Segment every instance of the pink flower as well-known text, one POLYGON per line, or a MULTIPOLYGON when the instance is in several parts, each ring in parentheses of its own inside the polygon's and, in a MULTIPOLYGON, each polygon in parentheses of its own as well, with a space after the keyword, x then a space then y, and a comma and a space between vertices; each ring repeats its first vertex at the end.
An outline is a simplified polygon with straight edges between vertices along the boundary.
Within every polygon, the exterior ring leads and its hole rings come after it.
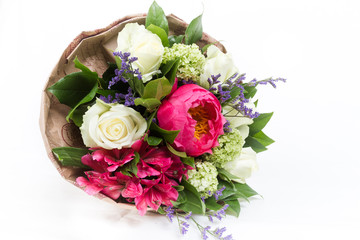
POLYGON ((160 205, 173 206, 172 201, 176 201, 178 197, 178 192, 173 186, 179 185, 184 174, 187 178, 187 170, 192 168, 183 164, 178 156, 173 154, 164 146, 157 147, 149 146, 144 140, 138 140, 133 144, 132 148, 115 149, 111 150, 99 149, 90 154, 84 155, 81 162, 94 170, 85 172, 86 177, 79 177, 75 180, 79 185, 85 187, 85 192, 91 195, 96 194, 100 192, 115 200, 122 196, 129 202, 135 201, 136 207, 141 215, 145 214, 149 206, 157 211, 160 205), (121 167, 125 164, 133 160, 135 156, 136 151, 140 157, 137 167, 137 174, 124 175, 121 171, 121 167))
POLYGON ((166 130, 180 130, 180 131, 174 142, 174 148, 180 151, 186 152, 190 156, 199 156, 205 153, 212 153, 211 149, 219 145, 218 142, 218 136, 224 134, 223 127, 226 121, 225 117, 221 113, 221 105, 217 98, 209 91, 195 84, 188 84, 180 87, 169 97, 163 101, 159 108, 157 115, 159 126, 166 130))
POLYGON ((147 186, 144 190, 143 194, 140 196, 135 198, 135 204, 138 211, 140 215, 144 215, 147 210, 147 206, 148 206, 157 211, 161 204, 168 206, 173 206, 172 201, 176 201, 178 197, 178 192, 174 189, 170 183, 160 183, 159 181, 160 179, 155 180, 150 180, 142 179, 142 183, 147 186))

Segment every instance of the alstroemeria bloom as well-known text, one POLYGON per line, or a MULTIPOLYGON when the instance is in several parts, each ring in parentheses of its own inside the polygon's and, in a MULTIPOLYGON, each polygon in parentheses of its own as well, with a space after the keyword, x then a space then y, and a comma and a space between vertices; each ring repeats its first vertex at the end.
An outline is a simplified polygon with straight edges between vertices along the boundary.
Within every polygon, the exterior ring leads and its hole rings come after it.
POLYGON ((212 153, 211 149, 218 146, 218 136, 224 134, 223 127, 226 121, 225 117, 221 113, 221 105, 217 98, 209 91, 195 84, 188 84, 180 87, 168 98, 163 101, 158 110, 157 116, 160 127, 167 130, 180 130, 180 131, 174 142, 174 148, 180 151, 186 152, 190 156, 199 156, 205 153, 212 153))

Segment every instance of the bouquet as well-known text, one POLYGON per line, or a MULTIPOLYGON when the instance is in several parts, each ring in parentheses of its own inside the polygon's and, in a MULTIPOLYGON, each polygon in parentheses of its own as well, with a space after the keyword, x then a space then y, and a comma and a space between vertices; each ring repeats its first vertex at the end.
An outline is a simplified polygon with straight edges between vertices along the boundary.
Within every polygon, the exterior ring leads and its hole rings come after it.
POLYGON ((258 100, 254 101, 257 85, 269 84, 276 88, 275 82, 286 80, 282 78, 246 81, 245 75, 239 72, 232 59, 221 44, 202 31, 202 15, 198 16, 188 25, 172 15, 167 16, 155 1, 151 6, 147 15, 127 17, 103 29, 90 33, 82 33, 65 52, 49 82, 43 103, 42 126, 45 143, 52 148, 50 156, 61 173, 65 178, 88 193, 128 207, 135 206, 141 216, 149 210, 165 215, 172 221, 176 215, 182 235, 188 231, 190 220, 194 221, 205 240, 209 234, 219 239, 232 239, 231 235, 223 236, 226 228, 203 227, 193 218, 194 214, 206 215, 211 222, 228 214, 239 216, 240 202, 258 194, 245 182, 257 168, 256 156, 274 141, 262 131, 273 114, 256 112, 258 100))

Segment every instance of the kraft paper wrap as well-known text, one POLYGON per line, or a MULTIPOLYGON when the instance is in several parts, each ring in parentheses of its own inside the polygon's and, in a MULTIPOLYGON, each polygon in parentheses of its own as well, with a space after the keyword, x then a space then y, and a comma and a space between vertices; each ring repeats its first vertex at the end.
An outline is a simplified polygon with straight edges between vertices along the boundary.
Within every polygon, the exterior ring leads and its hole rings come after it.
MULTIPOLYGON (((77 177, 82 175, 82 170, 75 167, 63 167, 52 153, 52 148, 65 146, 74 147, 85 147, 82 140, 79 129, 72 122, 68 123, 65 119, 70 108, 65 105, 59 103, 55 96, 45 90, 66 75, 79 70, 74 67, 73 61, 76 55, 82 63, 93 71, 97 72, 100 76, 104 73, 108 66, 107 62, 116 62, 112 54, 117 46, 117 35, 127 23, 136 22, 145 25, 146 14, 138 14, 124 17, 116 21, 105 28, 99 29, 92 31, 83 32, 74 39, 65 50, 53 70, 43 90, 40 117, 40 128, 47 154, 50 159, 60 174, 69 182, 78 187, 79 187, 75 181, 77 177)), ((177 35, 184 34, 187 24, 179 18, 171 14, 167 17, 169 25, 169 35, 177 35)), ((202 39, 196 43, 201 47, 209 43, 213 43, 224 52, 226 52, 224 46, 205 33, 203 33, 202 39)), ((120 206, 127 209, 135 209, 134 204, 124 203, 119 203, 100 193, 94 196, 120 206)))

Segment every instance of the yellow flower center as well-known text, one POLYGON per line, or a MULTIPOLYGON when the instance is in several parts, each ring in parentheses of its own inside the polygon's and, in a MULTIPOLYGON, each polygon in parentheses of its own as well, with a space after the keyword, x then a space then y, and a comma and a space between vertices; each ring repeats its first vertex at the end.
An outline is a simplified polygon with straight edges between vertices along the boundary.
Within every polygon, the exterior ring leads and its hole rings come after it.
POLYGON ((194 108, 190 108, 188 111, 192 118, 197 121, 195 128, 195 130, 194 137, 199 140, 201 136, 201 135, 206 134, 209 132, 209 127, 208 123, 209 117, 208 113, 204 107, 199 105, 200 106, 198 106, 194 108))

